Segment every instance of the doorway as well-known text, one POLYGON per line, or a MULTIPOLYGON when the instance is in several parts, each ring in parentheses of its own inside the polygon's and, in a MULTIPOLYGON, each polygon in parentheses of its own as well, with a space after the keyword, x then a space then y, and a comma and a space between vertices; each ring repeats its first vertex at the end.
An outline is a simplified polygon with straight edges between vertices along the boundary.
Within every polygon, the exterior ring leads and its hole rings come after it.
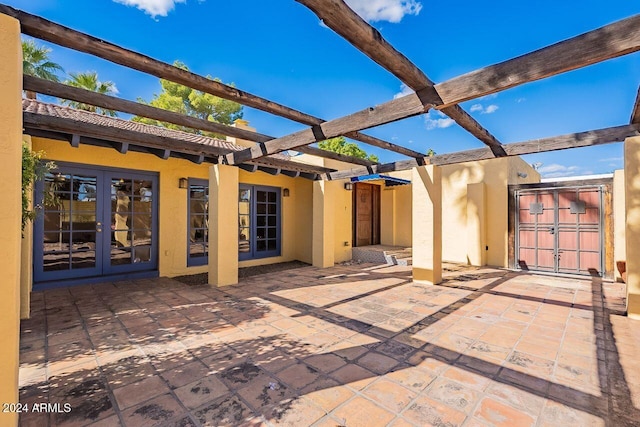
POLYGON ((603 186, 586 186, 582 187, 548 188, 525 190, 517 190, 516 195, 516 269, 571 274, 603 276, 605 271, 604 258, 604 209, 603 186))
POLYGON ((34 287, 51 282, 126 274, 157 270, 158 247, 157 224, 158 181, 157 174, 130 170, 108 169, 58 163, 58 169, 49 173, 36 186, 36 200, 43 201, 43 207, 34 224, 34 287))
POLYGON ((380 186, 378 185, 359 182, 354 184, 353 197, 353 241, 352 246, 355 247, 380 244, 380 186))

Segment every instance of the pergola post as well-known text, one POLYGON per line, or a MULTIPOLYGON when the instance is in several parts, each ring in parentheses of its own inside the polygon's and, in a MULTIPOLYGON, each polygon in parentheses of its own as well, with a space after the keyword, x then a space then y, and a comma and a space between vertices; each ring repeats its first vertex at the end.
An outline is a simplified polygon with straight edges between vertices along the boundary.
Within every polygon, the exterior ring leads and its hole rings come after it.
POLYGON ((335 250, 334 246, 335 234, 335 220, 334 213, 335 195, 333 191, 336 184, 341 185, 341 182, 321 181, 314 181, 313 186, 313 207, 312 230, 312 262, 314 267, 325 268, 332 267, 335 262, 335 250))
MULTIPOLYGON (((18 20, 0 14, 0 156, 2 163, 0 170, 0 193, 2 197, 2 209, 0 209, 0 226, 2 230, 2 243, 0 247, 0 270, 2 274, 0 289, 2 296, 0 300, 0 362, 0 403, 18 403, 18 388, 20 313, 21 225, 21 172, 22 110, 21 106, 22 88, 22 57, 20 27, 18 20)), ((17 412, 11 413, 2 411, 0 415, 0 426, 15 426, 18 422, 17 412)))
POLYGON ((413 280, 435 284, 440 283, 442 278, 442 190, 441 169, 437 166, 430 165, 413 168, 412 173, 412 248, 413 280))
POLYGON ((208 284, 215 286, 238 284, 238 207, 239 169, 232 166, 218 164, 210 167, 209 172, 209 253, 208 284))
POLYGON ((640 209, 640 137, 634 137, 625 139, 624 148, 624 168, 625 190, 626 213, 625 242, 626 247, 627 295, 627 311, 630 318, 640 319, 640 255, 640 209))

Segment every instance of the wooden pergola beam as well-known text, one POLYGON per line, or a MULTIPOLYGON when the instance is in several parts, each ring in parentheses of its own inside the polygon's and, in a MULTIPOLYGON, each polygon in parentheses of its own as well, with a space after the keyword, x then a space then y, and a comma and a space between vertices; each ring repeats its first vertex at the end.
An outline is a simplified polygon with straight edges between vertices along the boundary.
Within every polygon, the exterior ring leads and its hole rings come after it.
POLYGON ((631 116, 630 121, 631 124, 636 124, 640 123, 640 87, 639 87, 634 106, 631 116))
MULTIPOLYGON (((600 145, 623 141, 629 137, 640 135, 640 124, 634 124, 576 133, 503 145, 507 156, 515 156, 583 147, 600 145)), ((423 161, 416 159, 405 160, 391 163, 361 167, 333 172, 323 175, 323 180, 337 180, 377 173, 386 173, 411 169, 423 165, 431 164, 441 166, 495 158, 489 147, 480 149, 469 150, 448 154, 436 155, 424 158, 423 161)))
MULTIPOLYGON (((377 29, 368 24, 341 0, 296 0, 310 9, 330 28, 367 56, 397 77, 410 88, 417 92, 429 88, 433 88, 434 84, 422 71, 405 56, 384 39, 377 29)), ((491 148, 497 158, 506 155, 499 142, 495 137, 459 106, 444 107, 441 111, 474 136, 491 148)), ((437 93, 433 93, 436 98, 437 93)))
POLYGON ((226 159, 231 163, 256 158, 304 145, 352 131, 358 131, 424 113, 431 107, 439 110, 473 99, 526 83, 538 80, 638 51, 640 47, 640 15, 636 15, 589 32, 512 59, 457 77, 423 90, 341 118, 261 144, 261 146, 236 153, 231 159, 226 159))
MULTIPOLYGON (((122 112, 204 131, 212 132, 255 142, 264 142, 275 139, 274 137, 259 133, 177 113, 151 106, 59 83, 42 79, 24 74, 23 79, 23 89, 38 93, 79 102, 103 108, 122 112)), ((312 147, 307 147, 299 150, 317 156, 359 165, 370 165, 376 163, 368 160, 346 155, 331 152, 312 147)))
MULTIPOLYGON (((176 67, 141 54, 118 46, 97 38, 0 3, 0 13, 16 18, 20 21, 22 33, 34 37, 72 49, 93 55, 120 65, 130 68, 198 90, 301 123, 311 126, 320 125, 324 120, 241 90, 176 67)), ((412 157, 420 157, 424 154, 376 138, 354 133, 346 136, 364 143, 412 157)))

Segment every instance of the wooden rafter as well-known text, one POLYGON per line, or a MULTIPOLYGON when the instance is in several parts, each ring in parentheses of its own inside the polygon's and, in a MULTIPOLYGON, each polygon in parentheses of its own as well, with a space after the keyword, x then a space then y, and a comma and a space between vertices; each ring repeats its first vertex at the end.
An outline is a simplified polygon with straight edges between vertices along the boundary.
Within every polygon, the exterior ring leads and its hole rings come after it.
MULTIPOLYGON (((176 67, 83 33, 16 9, 6 5, 0 4, 0 12, 18 19, 21 24, 21 31, 25 34, 69 48, 94 55, 103 59, 174 82, 226 99, 304 124, 314 126, 321 124, 324 120, 241 90, 176 67)), ((367 144, 402 154, 411 157, 420 157, 424 154, 380 139, 356 133, 349 133, 348 137, 367 144)))
MULTIPOLYGON (((173 112, 147 105, 63 84, 25 75, 23 79, 23 89, 60 98, 67 99, 103 108, 122 112, 200 130, 217 133, 256 142, 264 142, 274 139, 274 137, 259 133, 222 124, 173 112)), ((351 156, 331 152, 312 147, 300 147, 299 151, 334 160, 361 165, 370 165, 376 163, 371 161, 351 156)))
MULTIPOLYGON (((434 84, 422 71, 405 56, 386 41, 378 31, 366 22, 345 4, 344 0, 296 0, 310 9, 329 27, 374 61, 392 73, 410 88, 417 92, 429 88, 433 88, 434 84)), ((440 110, 458 124, 488 146, 497 157, 506 155, 499 141, 464 110, 456 105, 440 110)), ((437 98, 437 93, 432 94, 437 98)))
MULTIPOLYGON (((634 124, 570 134, 503 145, 507 156, 515 156, 582 147, 600 145, 623 141, 629 137, 640 135, 640 124, 634 124)), ((419 166, 429 164, 441 166, 460 163, 491 159, 495 157, 489 148, 480 149, 469 150, 448 154, 436 155, 424 158, 422 162, 416 159, 405 160, 396 162, 366 167, 359 167, 348 170, 335 171, 324 175, 322 179, 331 180, 345 179, 375 173, 387 173, 395 171, 407 170, 419 166)))
POLYGON ((310 129, 297 132, 265 143, 258 149, 249 149, 236 153, 229 162, 240 162, 315 142, 318 140, 315 135, 321 135, 327 138, 380 125, 424 113, 430 108, 441 109, 516 86, 548 77, 635 52, 640 50, 640 15, 634 16, 538 50, 452 79, 435 85, 435 90, 428 88, 359 112, 327 122, 315 127, 315 133, 310 129))
POLYGON ((631 116, 630 121, 631 124, 636 124, 640 123, 640 87, 639 87, 634 106, 631 116))

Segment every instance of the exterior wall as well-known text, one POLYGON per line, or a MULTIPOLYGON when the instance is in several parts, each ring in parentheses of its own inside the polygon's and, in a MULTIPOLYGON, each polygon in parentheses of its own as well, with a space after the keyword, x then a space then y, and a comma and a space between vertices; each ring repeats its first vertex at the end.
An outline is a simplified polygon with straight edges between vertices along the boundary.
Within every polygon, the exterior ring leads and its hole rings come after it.
MULTIPOLYGON (((22 57, 19 21, 0 14, 0 89, 0 194, 2 194, 2 208, 0 212, 0 226, 3 232, 0 248, 0 270, 2 277, 0 288, 2 295, 0 299, 0 383, 0 403, 18 403, 19 331, 20 308, 21 198, 22 112, 21 108, 22 76, 22 57)), ((17 413, 0 412, 0 426, 15 426, 19 422, 17 413)))
MULTIPOLYGON (((75 149, 65 142, 35 137, 32 140, 34 150, 44 150, 47 159, 56 161, 159 172, 159 275, 170 277, 187 274, 207 273, 208 265, 187 267, 187 191, 178 187, 179 178, 198 178, 208 180, 210 164, 197 165, 186 160, 172 158, 164 160, 149 154, 130 152, 122 154, 113 149, 83 145, 75 149)), ((282 197, 282 255, 278 257, 241 261, 239 267, 261 265, 296 260, 311 262, 310 222, 311 200, 311 181, 301 178, 293 178, 282 175, 273 176, 262 172, 249 173, 240 169, 239 178, 240 183, 289 188, 291 197, 282 197), (302 239, 306 232, 310 238, 302 239)), ((233 197, 237 202, 237 194, 233 197)))
POLYGON ((493 266, 508 267, 508 185, 539 182, 539 174, 520 158, 516 157, 502 158, 442 166, 442 190, 443 194, 442 209, 444 213, 442 222, 443 246, 442 256, 444 260, 470 264, 485 263, 493 266), (468 218, 469 203, 478 203, 478 194, 468 194, 469 185, 484 183, 484 221, 479 222, 477 218, 468 218), (486 253, 469 256, 469 247, 484 247, 486 253), (517 176, 519 172, 528 175, 524 177, 517 176), (470 238, 479 241, 470 242, 470 238))
POLYGON ((295 182, 295 189, 297 200, 295 207, 295 223, 294 232, 295 248, 298 260, 311 264, 313 261, 312 257, 313 217, 313 181, 305 179, 297 179, 295 182))
POLYGON ((624 170, 617 170, 614 172, 613 185, 613 193, 614 237, 614 276, 616 280, 623 280, 617 267, 617 263, 626 260, 625 233, 626 212, 625 199, 625 181, 624 170))
MULTIPOLYGON (((412 192, 412 186, 409 184, 389 187, 381 191, 381 244, 386 245, 410 247, 412 243, 412 218, 411 214, 412 192)), ((412 180, 411 170, 394 172, 387 175, 407 180, 412 180)))
POLYGON ((624 148, 625 205, 626 217, 626 228, 625 233, 626 253, 629 255, 626 260, 627 278, 627 312, 629 317, 640 320, 640 257, 636 255, 640 253, 640 137, 633 137, 625 139, 624 148))
POLYGON ((311 184, 310 180, 299 178, 295 179, 282 174, 274 176, 260 171, 251 173, 240 169, 239 182, 242 184, 259 185, 286 188, 290 189, 290 197, 281 197, 282 219, 282 229, 281 256, 277 257, 266 258, 242 261, 239 262, 239 267, 253 266, 298 260, 309 262, 309 258, 305 256, 306 248, 297 241, 301 238, 297 234, 298 227, 297 223, 300 219, 304 224, 305 219, 296 213, 297 209, 304 210, 311 207, 311 200, 306 200, 305 191, 311 192, 310 187, 307 191, 304 184, 298 186, 297 182, 305 181, 311 184), (297 199, 299 194, 301 195, 300 200, 297 199), (300 249, 302 253, 297 252, 300 249))
POLYGON ((333 204, 334 210, 334 262, 338 263, 347 261, 352 259, 352 248, 353 206, 353 197, 352 192, 344 189, 344 181, 338 181, 330 183, 334 186, 333 193, 335 199, 333 204))

